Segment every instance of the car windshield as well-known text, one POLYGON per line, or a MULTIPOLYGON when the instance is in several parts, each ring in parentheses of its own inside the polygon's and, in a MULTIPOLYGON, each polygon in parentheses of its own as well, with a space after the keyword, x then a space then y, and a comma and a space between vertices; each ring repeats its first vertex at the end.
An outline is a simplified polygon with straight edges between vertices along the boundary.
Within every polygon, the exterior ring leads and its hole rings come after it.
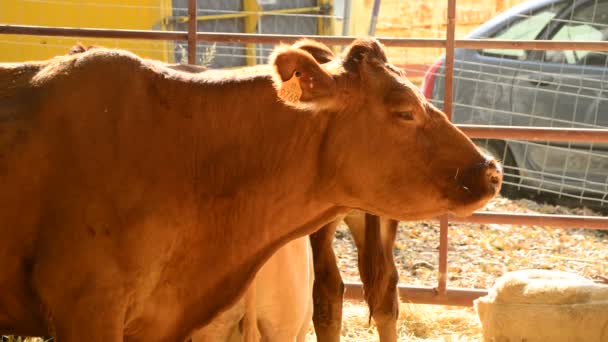
MULTIPOLYGON (((515 40, 534 40, 553 18, 564 8, 565 3, 552 4, 548 7, 544 8, 533 13, 520 13, 515 21, 512 21, 505 27, 490 38, 496 39, 515 40)), ((498 56, 515 59, 526 59, 526 52, 522 49, 483 49, 482 54, 487 55, 498 56)))
MULTIPOLYGON (((604 41, 608 36, 608 2, 594 2, 576 9, 571 18, 567 18, 556 20, 562 23, 551 38, 552 40, 571 41, 581 40, 582 41, 604 41)), ((554 62, 564 62, 568 64, 578 64, 597 65, 604 66, 606 62, 606 54, 603 52, 593 52, 581 50, 574 50, 556 51, 548 50, 545 55, 545 61, 554 62)))

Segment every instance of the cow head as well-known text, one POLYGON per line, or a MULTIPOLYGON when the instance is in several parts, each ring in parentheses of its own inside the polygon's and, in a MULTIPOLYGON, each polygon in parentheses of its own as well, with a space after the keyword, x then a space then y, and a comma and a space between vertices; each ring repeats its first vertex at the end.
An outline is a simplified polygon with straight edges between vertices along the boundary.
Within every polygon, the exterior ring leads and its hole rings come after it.
POLYGON ((321 152, 323 179, 331 179, 329 186, 338 203, 399 219, 418 219, 449 212, 465 216, 481 207, 499 191, 502 180, 501 166, 492 158, 481 153, 467 136, 451 123, 444 113, 428 102, 418 89, 405 77, 403 72, 390 63, 381 44, 373 39, 361 39, 352 43, 341 58, 335 57, 327 47, 310 41, 301 42, 289 47, 279 47, 270 60, 275 69, 275 84, 280 98, 289 105, 329 116, 325 142, 321 152))

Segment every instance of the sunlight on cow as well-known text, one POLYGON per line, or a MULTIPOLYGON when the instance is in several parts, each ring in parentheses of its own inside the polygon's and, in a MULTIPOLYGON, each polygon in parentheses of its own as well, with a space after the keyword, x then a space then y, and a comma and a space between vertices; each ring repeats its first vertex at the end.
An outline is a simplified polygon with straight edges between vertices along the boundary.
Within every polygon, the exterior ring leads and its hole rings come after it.
POLYGON ((236 71, 180 72, 125 51, 98 48, 41 62, 0 64, 0 238, 6 242, 0 253, 0 334, 52 335, 60 341, 183 341, 240 298, 265 260, 289 240, 308 235, 355 208, 400 220, 423 219, 450 212, 464 216, 481 207, 499 191, 502 175, 499 163, 484 155, 387 60, 383 47, 374 39, 355 40, 341 57, 320 65, 310 53, 296 46, 277 46, 269 65, 236 71))

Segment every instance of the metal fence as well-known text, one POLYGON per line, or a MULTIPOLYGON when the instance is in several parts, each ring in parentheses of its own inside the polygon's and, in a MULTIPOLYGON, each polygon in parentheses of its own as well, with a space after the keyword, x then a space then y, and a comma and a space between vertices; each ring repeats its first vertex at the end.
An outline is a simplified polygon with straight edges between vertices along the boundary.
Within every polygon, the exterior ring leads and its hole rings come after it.
MULTIPOLYGON (((178 26, 188 31, 164 31, 66 28, 14 25, 0 25, 0 34, 4 34, 131 39, 144 39, 158 41, 173 41, 186 42, 188 61, 192 63, 197 61, 197 57, 205 47, 198 48, 197 42, 241 44, 232 46, 248 46, 248 44, 258 44, 256 49, 261 47, 263 56, 269 44, 290 43, 303 37, 303 35, 199 32, 197 4, 195 0, 188 0, 188 13, 180 12, 178 16, 188 16, 187 25, 178 26)), ((524 50, 528 51, 547 50, 555 50, 608 51, 608 42, 600 41, 572 41, 530 40, 492 39, 455 39, 456 0, 448 0, 446 28, 446 38, 419 39, 415 38, 378 38, 388 47, 445 48, 445 59, 441 75, 443 90, 441 103, 446 113, 451 117, 452 113, 458 114, 458 108, 465 105, 454 100, 454 83, 462 80, 462 66, 455 62, 455 48, 476 49, 524 50)), ((440 234, 438 283, 436 287, 399 286, 400 294, 412 302, 417 303, 456 305, 471 305, 474 299, 485 294, 484 290, 447 288, 447 264, 448 222, 459 222, 540 225, 571 228, 576 227, 608 230, 608 218, 604 217, 478 212, 467 218, 449 218, 445 216, 440 218, 440 234)), ((498 126, 491 123, 487 125, 459 125, 463 131, 473 138, 489 139, 565 142, 572 145, 577 142, 598 143, 608 143, 608 130, 591 126, 585 128, 498 126)), ((317 36, 307 36, 330 45, 348 45, 355 37, 317 36)), ((362 298, 362 286, 357 283, 347 283, 346 298, 362 298)))
MULTIPOLYGON (((277 34, 295 34, 316 35, 322 32, 319 28, 324 19, 334 19, 338 17, 329 14, 325 8, 317 5, 317 0, 298 0, 294 1, 280 0, 259 4, 254 1, 233 0, 229 1, 214 0, 210 1, 198 1, 196 12, 197 31, 204 32, 235 32, 277 34)), ((197 48, 195 60, 198 64, 206 64, 213 68, 234 67, 264 63, 272 51, 272 47, 267 44, 215 43, 197 43, 197 48)), ((173 0, 173 14, 169 19, 170 29, 178 31, 186 31, 191 21, 188 16, 188 0, 173 0)), ((187 44, 177 43, 175 60, 187 60, 187 44)))
MULTIPOLYGON (((196 29, 201 32, 266 33, 321 35, 330 33, 331 23, 341 21, 342 17, 332 13, 331 1, 303 0, 198 0, 196 4, 196 15, 189 17, 188 0, 77 0, 12 0, 0 2, 0 23, 41 26, 94 27, 104 29, 123 29, 169 31, 187 31, 189 25, 196 25, 196 29)), ((235 67, 263 63, 272 50, 272 46, 252 43, 198 41, 196 48, 196 55, 190 63, 204 64, 214 68, 235 67)), ((0 38, 0 58, 9 61, 33 59, 44 59, 65 53, 74 43, 73 39, 61 37, 18 36, 6 35, 0 38)), ((188 62, 188 41, 127 39, 113 40, 98 37, 94 39, 84 39, 83 44, 128 49, 142 56, 168 62, 188 62)))
MULTIPOLYGON (((454 76, 455 87, 453 119, 455 123, 513 126, 538 126, 571 128, 608 128, 608 115, 604 109, 608 100, 605 90, 608 86, 608 58, 605 52, 566 48, 557 50, 531 51, 524 49, 481 48, 477 50, 458 50, 455 55, 454 76)), ((580 142, 517 141, 509 139, 479 141, 502 160, 505 167, 505 188, 529 195, 550 195, 549 199, 560 198, 560 202, 608 208, 608 146, 602 143, 580 142)), ((587 1, 576 7, 574 2, 546 2, 542 8, 531 6, 504 19, 504 23, 486 27, 471 34, 476 38, 523 39, 544 39, 552 41, 570 41, 574 40, 605 41, 608 36, 608 1, 587 1)), ((431 97, 436 105, 442 106, 444 68, 437 68, 436 86, 431 97)))

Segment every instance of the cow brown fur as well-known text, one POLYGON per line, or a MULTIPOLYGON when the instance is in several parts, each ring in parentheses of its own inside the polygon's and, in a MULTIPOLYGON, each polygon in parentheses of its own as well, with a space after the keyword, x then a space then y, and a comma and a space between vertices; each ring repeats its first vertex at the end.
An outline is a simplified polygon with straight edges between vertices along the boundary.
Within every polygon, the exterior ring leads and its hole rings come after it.
POLYGON ((0 236, 5 243, 0 255, 0 334, 52 335, 60 341, 181 341, 239 299, 263 262, 282 245, 297 237, 307 235, 355 208, 401 220, 421 219, 448 212, 465 215, 484 205, 500 189, 500 165, 480 153, 470 140, 416 90, 387 60, 380 43, 372 39, 355 40, 342 59, 319 65, 310 53, 294 47, 278 47, 269 66, 240 71, 183 73, 125 51, 97 48, 43 62, 0 64, 0 236), (302 92, 297 100, 281 101, 276 92, 288 81, 297 82, 302 92))

